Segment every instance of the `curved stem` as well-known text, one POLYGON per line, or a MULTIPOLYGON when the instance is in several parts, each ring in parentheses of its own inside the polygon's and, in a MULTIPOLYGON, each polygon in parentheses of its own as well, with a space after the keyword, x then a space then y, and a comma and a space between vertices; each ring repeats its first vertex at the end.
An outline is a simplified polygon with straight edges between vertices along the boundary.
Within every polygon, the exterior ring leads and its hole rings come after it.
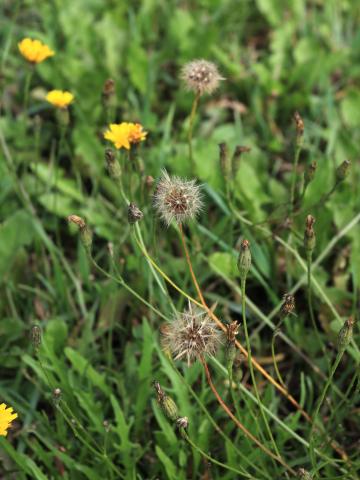
POLYGON ((215 459, 206 453, 192 441, 184 429, 181 430, 181 435, 189 444, 191 446, 196 450, 205 458, 216 465, 223 467, 225 469, 229 470, 238 474, 245 478, 254 479, 252 478, 255 478, 248 474, 245 474, 239 470, 235 468, 225 464, 215 459))
POLYGON ((262 403, 260 397, 255 376, 253 366, 251 345, 248 332, 246 316, 246 299, 245 295, 246 285, 246 278, 241 279, 242 305, 242 317, 245 336, 246 345, 248 353, 248 363, 250 374, 252 381, 256 398, 259 406, 260 412, 270 439, 276 453, 281 459, 281 456, 276 444, 275 440, 272 434, 268 421, 264 412, 262 403))
POLYGON ((210 372, 207 365, 206 361, 200 357, 200 360, 204 368, 206 377, 209 385, 211 389, 219 403, 222 408, 233 421, 240 430, 253 442, 266 454, 286 468, 291 474, 295 475, 296 473, 282 458, 272 452, 259 441, 233 414, 229 408, 222 399, 212 381, 210 372))

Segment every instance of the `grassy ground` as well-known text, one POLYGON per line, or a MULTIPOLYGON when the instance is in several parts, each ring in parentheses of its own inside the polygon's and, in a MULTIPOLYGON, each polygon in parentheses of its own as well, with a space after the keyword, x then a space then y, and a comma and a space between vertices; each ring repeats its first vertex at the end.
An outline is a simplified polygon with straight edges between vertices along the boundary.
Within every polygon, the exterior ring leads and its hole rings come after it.
POLYGON ((360 6, 358 0, 204 0, 200 1, 148 0, 130 2, 90 0, 2 1, 0 8, 1 69, 0 166, 0 352, 1 360, 0 401, 12 406, 19 415, 7 437, 0 437, 0 477, 6 479, 174 479, 293 478, 356 479, 359 469, 359 330, 355 323, 353 339, 346 349, 337 350, 337 335, 345 320, 358 319, 360 278, 360 87, 360 6), (152 207, 152 178, 158 178, 163 167, 173 174, 197 179, 202 185, 204 207, 199 217, 184 228, 193 268, 206 302, 225 326, 236 319, 240 325, 238 340, 243 348, 250 342, 253 360, 250 369, 244 352, 237 351, 230 382, 226 366, 229 349, 225 341, 216 356, 188 367, 184 361, 172 361, 160 346, 161 324, 186 308, 189 295, 202 305, 187 263, 177 225, 165 227, 152 207), (119 151, 125 194, 141 208, 145 217, 134 227, 127 222, 127 208, 117 184, 105 168, 103 132, 109 120, 140 122, 149 134, 138 150, 137 164, 119 151), (196 57, 214 61, 225 79, 214 95, 201 97, 193 128, 193 163, 188 152, 189 117, 194 97, 179 80, 181 66, 196 57), (16 44, 26 36, 42 40, 57 53, 31 70, 19 52, 16 44), (67 89, 75 95, 67 128, 61 128, 54 108, 43 99, 52 88, 67 89), (246 306, 236 263, 241 240, 249 239, 253 263, 246 282, 246 306), (237 144, 250 148, 230 175, 219 160, 219 143, 226 142, 230 158, 237 144), (65 219, 73 213, 83 217, 93 234, 92 260, 83 247, 78 230, 65 219), (306 215, 315 216, 316 245, 312 255, 309 287, 307 254, 303 244, 306 215), (164 394, 175 400, 181 417, 188 416, 187 434, 164 415, 164 394), (105 110, 101 99, 104 82, 111 77, 116 83, 116 112, 105 110), (295 313, 282 315, 284 293, 295 295, 295 313), (298 110, 305 124, 304 136, 297 134, 293 114, 298 110), (237 420, 238 426, 216 399, 212 384, 237 420), (303 179, 315 161, 316 174, 305 190, 303 179), (345 159, 352 163, 345 179, 337 169, 345 159), (181 291, 170 285, 157 268, 166 273, 181 291), (154 261, 155 267, 144 257, 144 247, 154 261), (157 394, 152 382, 158 381, 163 389, 157 394), (262 445, 257 446, 244 429, 262 445), (31 82, 26 102, 27 79, 31 82), (213 384, 206 375, 208 367, 213 384))

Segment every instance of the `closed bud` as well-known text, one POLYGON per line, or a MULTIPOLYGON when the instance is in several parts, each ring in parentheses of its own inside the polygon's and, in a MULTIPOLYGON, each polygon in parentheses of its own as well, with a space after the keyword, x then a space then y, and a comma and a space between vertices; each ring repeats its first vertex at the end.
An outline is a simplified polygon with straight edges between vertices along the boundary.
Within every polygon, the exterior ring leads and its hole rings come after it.
POLYGON ((107 168, 108 171, 111 178, 115 179, 119 179, 121 176, 121 168, 118 162, 112 149, 108 148, 105 151, 105 157, 107 168))
POLYGON ((337 347, 339 351, 344 351, 352 340, 353 331, 353 327, 355 322, 353 317, 351 317, 345 321, 344 324, 340 330, 338 335, 337 342, 337 347))
POLYGON ((68 218, 69 223, 72 223, 78 226, 80 234, 80 238, 83 245, 85 249, 89 254, 91 253, 92 243, 92 233, 82 218, 76 215, 70 215, 68 218))
POLYGON ((286 293, 283 297, 283 303, 281 307, 280 313, 281 317, 285 317, 289 315, 293 314, 295 307, 295 299, 293 295, 286 293))
POLYGON ((130 224, 134 224, 143 218, 143 214, 139 208, 133 203, 130 203, 128 209, 128 221, 130 224))
POLYGON ((298 138, 303 136, 304 132, 304 123, 302 118, 298 112, 295 112, 294 115, 294 119, 296 128, 297 136, 298 138))
POLYGON ((245 280, 250 269, 251 265, 251 257, 250 244, 248 240, 245 239, 241 242, 240 251, 237 264, 241 279, 243 281, 245 280))
POLYGON ((235 345, 236 337, 239 331, 239 327, 238 322, 234 321, 227 325, 226 326, 227 330, 226 335, 227 340, 226 345, 226 362, 227 368, 229 372, 232 372, 233 363, 236 355, 236 349, 235 345))
POLYGON ((188 417, 184 416, 186 417, 179 417, 176 421, 176 425, 177 423, 178 428, 187 429, 189 424, 189 422, 188 417))
POLYGON ((55 388, 53 391, 52 398, 54 403, 56 407, 59 405, 61 399, 62 393, 60 388, 55 388))
POLYGON ((41 344, 42 336, 41 327, 38 325, 33 325, 31 329, 31 336, 30 334, 32 344, 35 351, 37 352, 41 344))
POLYGON ((231 165, 229 157, 228 147, 226 143, 225 144, 224 142, 219 144, 219 145, 220 167, 224 178, 226 182, 230 182, 231 172, 231 165))
POLYGON ((316 243, 316 237, 315 232, 313 228, 315 222, 315 218, 311 215, 306 216, 306 225, 304 235, 304 245, 305 249, 308 254, 311 254, 315 247, 316 243))
POLYGON ((60 126, 65 129, 69 124, 70 122, 70 116, 68 108, 57 108, 56 110, 56 114, 57 120, 60 126))
POLYGON ((243 153, 247 153, 251 151, 249 147, 237 145, 234 151, 231 162, 232 166, 232 175, 235 177, 239 169, 241 158, 243 153))
POLYGON ((302 480, 312 480, 313 477, 311 476, 309 472, 302 468, 299 468, 297 472, 297 478, 301 479, 302 480))
POLYGON ((175 422, 179 418, 178 409, 175 402, 172 399, 172 398, 165 394, 160 385, 158 382, 154 382, 154 387, 157 393, 157 400, 164 413, 171 421, 175 422))
POLYGON ((314 179, 317 168, 317 163, 318 162, 314 161, 306 168, 305 173, 305 185, 307 185, 314 179))
POLYGON ((349 173, 350 165, 351 167, 351 162, 348 160, 344 160, 341 165, 337 168, 336 173, 336 178, 338 182, 345 180, 345 179, 349 173))

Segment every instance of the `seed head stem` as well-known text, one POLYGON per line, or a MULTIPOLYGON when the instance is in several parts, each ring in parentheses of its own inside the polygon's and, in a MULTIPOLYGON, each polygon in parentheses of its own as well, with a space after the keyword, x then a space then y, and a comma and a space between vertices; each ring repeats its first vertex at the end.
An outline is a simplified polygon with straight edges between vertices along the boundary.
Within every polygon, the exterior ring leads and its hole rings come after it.
POLYGON ((195 165, 193 157, 192 140, 193 130, 193 126, 198 106, 200 97, 201 95, 199 91, 197 91, 194 98, 192 105, 192 107, 189 120, 188 139, 189 157, 191 165, 193 171, 193 173, 195 169, 195 165))

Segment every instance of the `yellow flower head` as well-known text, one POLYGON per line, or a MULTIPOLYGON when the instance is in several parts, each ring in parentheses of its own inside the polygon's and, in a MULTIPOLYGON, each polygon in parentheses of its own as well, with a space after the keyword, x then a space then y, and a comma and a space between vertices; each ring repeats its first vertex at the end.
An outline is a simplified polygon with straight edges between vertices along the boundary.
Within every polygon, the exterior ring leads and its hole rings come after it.
POLYGON ((6 408, 8 407, 3 403, 1 404, 0 405, 0 436, 6 436, 7 434, 7 430, 11 425, 12 421, 19 416, 15 413, 13 413, 13 409, 10 407, 6 408))
POLYGON ((110 141, 114 144, 117 149, 123 148, 130 149, 131 144, 135 144, 145 140, 147 132, 143 131, 142 125, 137 123, 131 123, 123 122, 119 124, 110 124, 109 128, 104 134, 104 138, 110 141))
POLYGON ((67 91, 55 90, 51 90, 46 96, 46 100, 54 106, 62 109, 67 108, 68 105, 73 101, 74 97, 74 95, 67 91))
POLYGON ((38 40, 33 40, 29 38, 25 38, 20 42, 18 43, 18 47, 20 52, 25 59, 34 64, 40 63, 49 57, 55 55, 55 52, 50 49, 49 47, 38 40))

